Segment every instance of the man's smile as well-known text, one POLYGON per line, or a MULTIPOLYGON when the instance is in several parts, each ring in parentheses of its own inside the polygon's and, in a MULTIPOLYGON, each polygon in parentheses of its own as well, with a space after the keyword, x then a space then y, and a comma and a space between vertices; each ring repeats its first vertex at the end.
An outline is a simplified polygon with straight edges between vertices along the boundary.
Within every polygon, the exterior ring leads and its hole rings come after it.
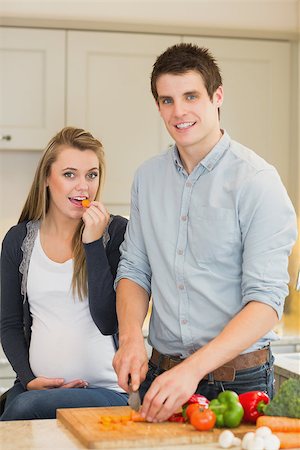
POLYGON ((175 125, 176 128, 181 130, 182 129, 186 129, 192 127, 197 122, 182 122, 175 125))

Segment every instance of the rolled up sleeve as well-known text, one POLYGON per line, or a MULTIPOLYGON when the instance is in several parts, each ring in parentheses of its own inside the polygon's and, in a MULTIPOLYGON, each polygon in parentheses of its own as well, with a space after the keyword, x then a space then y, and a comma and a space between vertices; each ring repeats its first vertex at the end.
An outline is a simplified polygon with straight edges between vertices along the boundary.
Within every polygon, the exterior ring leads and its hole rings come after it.
POLYGON ((277 172, 271 169, 261 171, 245 183, 240 198, 239 214, 243 245, 242 278, 242 300, 244 305, 250 301, 259 301, 272 307, 276 312, 280 320, 282 316, 285 298, 288 293, 289 276, 288 271, 288 259, 297 237, 297 224, 295 212, 291 202, 277 172))
POLYGON ((147 291, 150 296, 151 290, 151 270, 145 246, 140 218, 138 192, 138 174, 136 174, 133 183, 131 193, 131 205, 130 218, 125 235, 125 238, 120 248, 121 255, 116 278, 115 281, 115 289, 120 279, 125 278, 135 282, 147 291))

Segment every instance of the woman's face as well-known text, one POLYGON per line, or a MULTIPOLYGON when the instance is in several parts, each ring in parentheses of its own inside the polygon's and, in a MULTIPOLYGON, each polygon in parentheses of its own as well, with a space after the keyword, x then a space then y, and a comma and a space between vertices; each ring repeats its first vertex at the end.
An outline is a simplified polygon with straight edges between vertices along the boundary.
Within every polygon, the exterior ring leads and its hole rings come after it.
POLYGON ((73 147, 63 147, 59 152, 56 161, 52 164, 49 175, 46 181, 49 192, 49 209, 47 214, 54 214, 65 218, 76 219, 81 219, 84 210, 80 202, 84 199, 94 200, 98 189, 100 180, 99 173, 99 163, 97 155, 91 150, 86 150, 82 151, 73 147))

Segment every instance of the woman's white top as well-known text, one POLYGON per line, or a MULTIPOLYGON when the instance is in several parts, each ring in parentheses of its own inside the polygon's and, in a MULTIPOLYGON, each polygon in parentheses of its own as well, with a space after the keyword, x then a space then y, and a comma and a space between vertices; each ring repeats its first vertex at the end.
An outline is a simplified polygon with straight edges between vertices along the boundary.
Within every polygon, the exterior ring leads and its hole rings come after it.
POLYGON ((27 289, 29 305, 32 318, 32 330, 29 354, 29 360, 31 368, 35 376, 41 376, 53 378, 64 378, 66 382, 76 379, 81 379, 87 381, 90 387, 103 387, 123 392, 117 383, 117 377, 112 366, 112 360, 115 353, 112 337, 102 335, 91 317, 87 298, 82 302, 78 298, 73 296, 71 285, 73 270, 73 259, 68 260, 64 263, 57 263, 48 258, 42 248, 40 241, 40 234, 38 233, 33 249, 29 267, 27 289))

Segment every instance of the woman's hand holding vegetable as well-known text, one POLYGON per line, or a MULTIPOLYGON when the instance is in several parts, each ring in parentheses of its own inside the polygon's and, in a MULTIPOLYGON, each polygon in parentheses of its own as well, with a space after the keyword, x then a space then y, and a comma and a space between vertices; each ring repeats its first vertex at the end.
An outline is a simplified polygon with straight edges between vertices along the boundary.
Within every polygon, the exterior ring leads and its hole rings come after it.
POLYGON ((82 236, 82 242, 86 244, 90 243, 99 239, 103 236, 104 231, 108 224, 110 216, 110 214, 102 203, 98 201, 92 201, 89 205, 85 210, 83 214, 82 219, 85 225, 82 236))

